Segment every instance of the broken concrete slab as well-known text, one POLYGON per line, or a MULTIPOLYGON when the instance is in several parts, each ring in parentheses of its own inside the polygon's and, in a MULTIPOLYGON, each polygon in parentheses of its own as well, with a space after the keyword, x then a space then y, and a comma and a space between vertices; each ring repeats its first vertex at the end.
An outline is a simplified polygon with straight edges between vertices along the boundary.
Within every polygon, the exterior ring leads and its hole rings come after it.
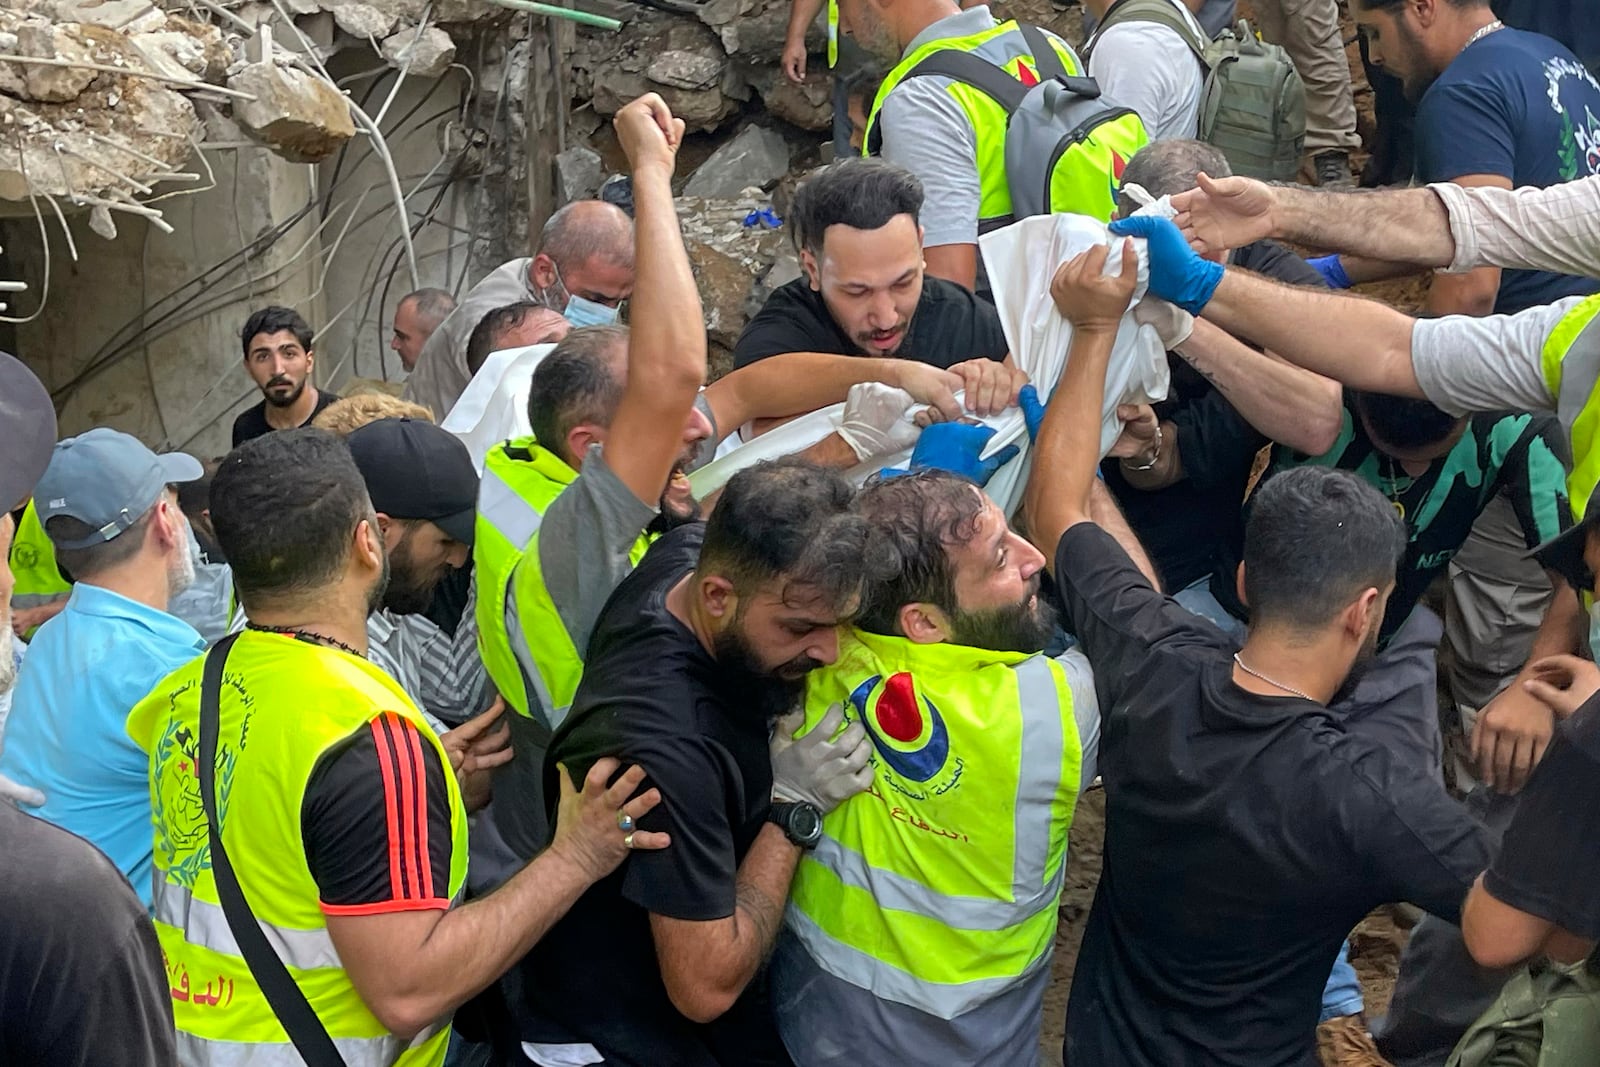
POLYGON ((599 154, 586 147, 580 145, 568 148, 554 157, 561 205, 594 197, 604 178, 603 162, 599 154))
POLYGON ((720 56, 701 51, 671 50, 660 55, 651 61, 645 72, 647 78, 658 84, 685 90, 696 91, 717 88, 720 84, 726 61, 720 56))
POLYGON ((392 10, 383 10, 372 5, 353 0, 349 2, 341 2, 331 5, 330 9, 339 28, 352 36, 362 40, 380 40, 386 37, 393 31, 397 16, 392 10))
POLYGON ((290 162, 313 163, 329 157, 355 134, 348 100, 330 85, 298 70, 278 67, 272 63, 249 63, 227 81, 230 88, 253 94, 254 101, 237 101, 233 108, 234 117, 249 136, 270 147, 290 162))
POLYGON ((790 81, 779 71, 766 72, 764 79, 752 82, 768 111, 777 117, 802 129, 816 132, 831 131, 833 118, 832 79, 827 76, 810 75, 804 83, 798 85, 790 81))
POLYGON ((688 181, 683 195, 706 198, 735 197, 748 188, 765 188, 776 182, 788 171, 790 159, 789 146, 781 134, 772 129, 752 124, 714 152, 688 181))
POLYGON ((449 35, 435 26, 427 27, 419 36, 415 26, 402 26, 399 30, 383 40, 379 50, 386 62, 398 69, 407 69, 410 75, 426 78, 440 78, 447 72, 456 55, 456 47, 449 35))
MULTIPOLYGON (((63 26, 31 21, 20 25, 16 31, 18 55, 68 61, 95 63, 91 46, 63 26)), ((62 103, 75 100, 99 74, 95 71, 79 68, 27 65, 22 67, 25 97, 39 102, 62 103)))

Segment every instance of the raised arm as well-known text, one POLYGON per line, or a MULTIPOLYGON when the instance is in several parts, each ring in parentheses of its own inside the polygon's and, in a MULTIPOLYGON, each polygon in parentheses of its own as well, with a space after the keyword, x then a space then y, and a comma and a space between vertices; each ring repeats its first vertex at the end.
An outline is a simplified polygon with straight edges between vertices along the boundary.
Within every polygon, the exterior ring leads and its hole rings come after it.
POLYGON ((1197 188, 1172 197, 1177 225, 1201 253, 1230 250, 1271 236, 1323 249, 1423 267, 1449 266, 1456 252, 1449 219, 1439 197, 1427 189, 1351 193, 1317 191, 1289 185, 1270 185, 1243 176, 1214 179, 1202 174, 1197 188))
POLYGON ((608 435, 605 462, 638 499, 652 505, 658 501, 681 451, 683 428, 707 372, 706 339, 701 302, 682 240, 671 187, 676 155, 685 128, 658 95, 651 92, 624 106, 613 119, 618 138, 631 164, 636 212, 636 283, 633 295, 626 385, 608 435))
POLYGON ((1032 465, 1024 496, 1030 538, 1052 567, 1058 544, 1068 528, 1093 518, 1091 494, 1099 464, 1101 413, 1107 367, 1121 317, 1127 308, 1136 281, 1138 262, 1130 241, 1121 246, 1121 273, 1113 278, 1102 276, 1110 248, 1098 245, 1059 268, 1051 285, 1057 304, 1074 326, 1066 367, 1040 423, 1033 447, 1032 465))

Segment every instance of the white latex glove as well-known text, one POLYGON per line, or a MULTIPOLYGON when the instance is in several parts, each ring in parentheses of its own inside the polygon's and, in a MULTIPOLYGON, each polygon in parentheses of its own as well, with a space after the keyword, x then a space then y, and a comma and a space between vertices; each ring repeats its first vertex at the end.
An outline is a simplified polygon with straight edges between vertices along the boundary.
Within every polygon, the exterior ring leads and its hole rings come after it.
POLYGON ((865 461, 873 457, 891 455, 914 446, 921 430, 906 415, 917 403, 909 392, 883 383, 870 382, 855 385, 849 390, 837 432, 860 460, 865 461))
POLYGON ((853 723, 835 738, 843 719, 843 706, 836 703, 830 707, 820 722, 803 737, 795 739, 795 731, 804 721, 804 713, 799 711, 778 720, 769 748, 773 772, 773 795, 778 800, 808 802, 826 815, 850 797, 867 790, 874 776, 869 760, 871 744, 861 723, 853 723))
POLYGON ((0 774, 0 801, 9 802, 19 807, 42 807, 46 801, 45 795, 37 789, 22 785, 0 774))
POLYGON ((1193 332, 1194 322, 1192 315, 1173 304, 1154 296, 1146 296, 1135 305, 1132 311, 1135 322, 1153 327, 1159 336, 1166 350, 1173 351, 1187 341, 1193 332))

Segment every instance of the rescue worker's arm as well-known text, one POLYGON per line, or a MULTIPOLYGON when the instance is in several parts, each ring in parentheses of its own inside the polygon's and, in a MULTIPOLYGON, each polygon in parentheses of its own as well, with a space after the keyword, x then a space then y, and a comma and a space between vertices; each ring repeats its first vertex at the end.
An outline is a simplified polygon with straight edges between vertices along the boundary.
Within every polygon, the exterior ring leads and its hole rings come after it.
MULTIPOLYGON (((1501 269, 1497 266, 1482 266, 1463 273, 1441 274, 1434 278, 1425 306, 1430 317, 1457 314, 1484 316, 1493 312, 1501 280, 1501 269)), ((1472 174, 1451 179, 1451 184, 1466 188, 1496 188, 1508 191, 1512 188, 1511 179, 1497 174, 1472 174)))
POLYGON ((1017 367, 1014 356, 1008 353, 1003 361, 984 358, 968 360, 950 367, 950 372, 960 377, 964 392, 962 400, 967 412, 982 417, 993 416, 1016 404, 1020 391, 1029 381, 1028 375, 1017 367))
MULTIPOLYGON (((1154 590, 1160 591, 1163 587, 1156 569, 1146 550, 1133 531, 1104 483, 1097 478, 1090 485, 1088 520, 1100 528, 1114 539, 1154 590)), ((1053 555, 1046 560, 1053 565, 1053 555)))
POLYGON ((933 405, 945 419, 958 419, 964 414, 953 393, 963 387, 963 379, 953 372, 905 359, 880 359, 811 352, 796 352, 771 356, 731 372, 705 388, 705 395, 719 433, 732 433, 749 421, 760 419, 779 419, 804 414, 845 400, 852 386, 868 382, 879 382, 908 391, 916 402, 933 405))
POLYGON ((1227 249, 1272 236, 1315 247, 1425 267, 1463 271, 1483 266, 1547 271, 1591 277, 1600 276, 1600 176, 1592 176, 1542 189, 1467 188, 1446 182, 1415 189, 1347 194, 1265 184, 1242 176, 1216 180, 1201 175, 1198 188, 1172 197, 1178 224, 1200 252, 1227 249))
POLYGON ((1342 388, 1338 382, 1293 365, 1269 353, 1259 352, 1244 344, 1213 323, 1198 319, 1190 336, 1175 349, 1179 355, 1214 386, 1246 421, 1272 440, 1309 455, 1321 455, 1334 445, 1342 425, 1342 388))
POLYGON ((803 83, 806 77, 808 56, 805 38, 809 28, 816 19, 822 7, 822 0, 793 0, 781 58, 782 70, 789 80, 798 84, 803 83))
POLYGON ((1315 248, 1425 267, 1445 267, 1456 253, 1449 220, 1440 198, 1426 188, 1351 194, 1267 184, 1254 179, 1237 176, 1217 179, 1201 174, 1197 188, 1171 197, 1178 214, 1174 221, 1201 254, 1223 252, 1274 236, 1315 248))
POLYGON ((604 456, 609 467, 639 500, 651 504, 660 498, 682 449, 684 426, 706 374, 706 338, 700 299, 683 243, 671 187, 676 154, 685 130, 658 95, 651 92, 623 107, 612 121, 632 167, 636 218, 636 282, 631 304, 631 325, 625 389, 609 431, 604 456))
POLYGON ((924 257, 928 274, 959 284, 970 291, 975 288, 978 262, 978 246, 974 244, 947 244, 924 248, 924 257))
POLYGON ((1555 924, 1501 902, 1486 890, 1481 875, 1468 894, 1460 923, 1464 942, 1472 958, 1481 966, 1494 969, 1510 968, 1538 955, 1553 935, 1560 932, 1555 924))
POLYGON ((56 616, 65 608, 68 597, 64 594, 59 599, 24 608, 13 609, 11 613, 11 625, 16 636, 25 638, 29 632, 56 616))
MULTIPOLYGON (((563 767, 559 775, 561 794, 552 845, 491 895, 451 909, 446 901, 419 901, 416 910, 327 913, 327 930, 358 993, 379 1021, 400 1037, 409 1037, 446 1016, 513 966, 592 884, 612 872, 630 853, 618 824, 619 810, 639 820, 661 800, 657 789, 632 797, 645 776, 642 768, 632 767, 608 788, 606 783, 621 765, 609 758, 596 761, 578 792, 563 767)), ((636 831, 634 849, 660 849, 670 844, 669 835, 636 831)))
POLYGON ((791 881, 803 851, 775 824, 765 825, 738 868, 733 915, 719 920, 701 921, 677 919, 651 913, 650 921, 663 981, 674 1007, 691 1021, 708 1024, 730 1009, 768 956, 779 931, 791 881))
POLYGON ((1114 277, 1102 277, 1109 249, 1100 245, 1076 257, 1057 271, 1051 289, 1058 307, 1074 326, 1065 370, 1040 421, 1030 417, 1037 424, 1031 469, 1024 496, 1031 541, 1052 561, 1064 531, 1091 518, 1091 491, 1097 480, 1101 410, 1107 367, 1121 317, 1128 307, 1137 275, 1137 258, 1129 241, 1121 245, 1121 273, 1114 277))

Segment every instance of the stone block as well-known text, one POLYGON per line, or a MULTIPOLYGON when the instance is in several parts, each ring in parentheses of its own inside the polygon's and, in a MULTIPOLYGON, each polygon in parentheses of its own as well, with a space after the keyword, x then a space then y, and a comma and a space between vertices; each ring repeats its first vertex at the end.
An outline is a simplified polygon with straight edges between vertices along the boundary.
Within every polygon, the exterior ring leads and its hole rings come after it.
POLYGON ((689 260, 700 293, 708 335, 712 341, 731 349, 747 321, 746 310, 755 277, 754 269, 749 262, 701 241, 691 239, 685 242, 689 260))
POLYGON ((328 157, 355 134, 347 99, 330 85, 297 69, 281 68, 268 62, 247 65, 227 81, 230 88, 253 94, 256 100, 234 102, 233 115, 247 134, 292 162, 312 164, 328 157))
POLYGON ((790 159, 789 146, 781 134, 774 130, 751 124, 712 154, 690 179, 684 190, 685 196, 711 198, 736 197, 747 187, 765 188, 777 182, 788 170, 790 159))
POLYGON ((431 79, 443 76, 455 58, 456 49, 453 41, 447 33, 435 26, 429 26, 419 37, 414 26, 404 26, 381 42, 380 51, 385 61, 396 68, 408 68, 411 75, 431 79))
POLYGON ((802 129, 815 132, 831 131, 833 114, 832 87, 831 77, 811 73, 804 84, 796 85, 780 72, 770 71, 764 80, 756 83, 756 89, 771 114, 802 129))
POLYGON ((561 204, 594 197, 604 177, 604 170, 601 157, 589 148, 580 145, 569 148, 555 156, 555 165, 561 204))
POLYGON ((395 27, 396 17, 392 10, 381 9, 372 5, 353 0, 334 4, 331 9, 336 25, 345 32, 361 40, 379 40, 389 35, 395 27))
POLYGON ((726 59, 714 51, 714 46, 704 51, 675 50, 664 52, 651 61, 645 72, 647 78, 660 85, 691 91, 711 89, 720 86, 726 59))
MULTIPOLYGON (((75 100, 99 74, 95 71, 76 68, 29 65, 22 68, 26 96, 37 102, 62 103, 75 100)), ((94 62, 92 52, 82 40, 54 25, 37 22, 27 22, 17 27, 18 55, 86 62, 94 62)))

